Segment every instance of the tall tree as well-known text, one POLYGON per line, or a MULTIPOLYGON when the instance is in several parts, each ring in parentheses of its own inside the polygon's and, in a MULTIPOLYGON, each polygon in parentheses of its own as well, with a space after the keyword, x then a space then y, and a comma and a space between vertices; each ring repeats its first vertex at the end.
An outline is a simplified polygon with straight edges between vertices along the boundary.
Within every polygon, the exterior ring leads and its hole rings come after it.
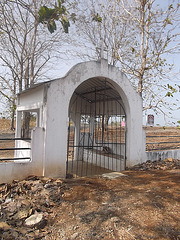
POLYGON ((77 27, 77 31, 83 42, 94 51, 93 57, 99 57, 102 47, 104 48, 105 58, 107 58, 109 63, 118 66, 127 74, 137 91, 144 100, 144 109, 152 109, 165 113, 163 106, 172 111, 172 107, 168 103, 167 98, 172 96, 179 84, 172 85, 172 77, 174 81, 173 64, 166 60, 172 54, 179 53, 180 41, 180 34, 179 30, 180 24, 180 5, 177 1, 173 1, 165 7, 159 6, 157 0, 130 0, 126 1, 122 0, 91 0, 86 2, 79 0, 76 9, 77 19, 76 23, 77 27))
POLYGON ((53 58, 57 56, 56 52, 66 41, 66 37, 63 33, 63 29, 51 35, 39 22, 39 16, 38 11, 41 6, 50 2, 46 0, 30 0, 26 1, 16 0, 1 0, 0 5, 0 56, 0 94, 7 99, 7 102, 11 105, 12 124, 11 128, 14 128, 15 101, 17 92, 19 92, 30 87, 36 82, 45 78, 45 74, 53 58))

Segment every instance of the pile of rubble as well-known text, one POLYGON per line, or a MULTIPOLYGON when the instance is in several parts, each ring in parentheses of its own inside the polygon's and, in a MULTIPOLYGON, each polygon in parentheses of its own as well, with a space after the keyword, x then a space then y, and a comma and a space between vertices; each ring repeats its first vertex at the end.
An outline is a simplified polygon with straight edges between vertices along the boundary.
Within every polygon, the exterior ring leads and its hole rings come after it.
POLYGON ((14 181, 10 184, 1 184, 0 187, 0 239, 37 239, 41 238, 46 235, 48 231, 47 227, 53 224, 55 219, 56 213, 52 210, 54 205, 60 204, 62 200, 63 190, 66 187, 60 179, 51 179, 42 177, 38 177, 32 176, 25 180, 21 181, 14 181))
POLYGON ((152 161, 148 160, 148 161, 141 164, 138 164, 128 169, 129 170, 139 170, 143 171, 152 170, 167 170, 180 169, 180 160, 171 158, 168 158, 164 160, 160 160, 152 161))

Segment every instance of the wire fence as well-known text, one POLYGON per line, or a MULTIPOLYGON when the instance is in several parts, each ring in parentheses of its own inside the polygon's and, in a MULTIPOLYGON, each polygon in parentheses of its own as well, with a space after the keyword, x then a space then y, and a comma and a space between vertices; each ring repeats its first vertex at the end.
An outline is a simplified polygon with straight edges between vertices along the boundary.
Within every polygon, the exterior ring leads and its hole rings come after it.
POLYGON ((15 147, 15 141, 22 140, 27 141, 31 141, 31 138, 0 138, 0 162, 8 161, 23 160, 30 160, 30 158, 29 156, 21 157, 14 157, 15 151, 20 151, 31 150, 31 148, 27 147, 15 147))
POLYGON ((146 138, 146 151, 166 150, 180 149, 180 135, 157 135, 155 136, 151 135, 147 135, 146 138))

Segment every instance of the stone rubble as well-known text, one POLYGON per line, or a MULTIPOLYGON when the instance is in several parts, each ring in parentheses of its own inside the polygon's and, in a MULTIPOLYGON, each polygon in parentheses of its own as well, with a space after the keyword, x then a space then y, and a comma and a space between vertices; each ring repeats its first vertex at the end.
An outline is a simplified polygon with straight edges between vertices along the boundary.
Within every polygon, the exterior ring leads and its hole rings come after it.
POLYGON ((39 229, 43 230, 48 223, 52 223, 55 216, 55 214, 51 209, 54 205, 58 203, 60 204, 62 200, 63 188, 63 182, 59 179, 53 179, 42 177, 31 176, 26 179, 22 181, 18 181, 14 180, 10 185, 9 183, 0 185, 0 239, 36 239, 36 237, 43 237, 46 233, 46 232, 39 234, 39 229))
POLYGON ((42 221, 43 217, 43 214, 39 213, 36 212, 36 213, 32 215, 28 218, 25 220, 25 225, 28 226, 34 226, 38 224, 42 221))
POLYGON ((152 170, 167 170, 180 169, 180 160, 171 158, 166 158, 165 160, 161 160, 153 161, 148 160, 148 161, 141 164, 138 164, 132 167, 127 169, 128 170, 139 170, 143 171, 152 170))
MULTIPOLYGON (((68 240, 75 239, 80 239, 80 230, 83 224, 90 224, 97 219, 100 219, 103 223, 106 230, 101 234, 102 238, 107 234, 111 234, 110 226, 115 235, 116 231, 116 224, 118 224, 120 220, 117 214, 118 210, 120 212, 122 208, 114 207, 114 202, 109 200, 114 196, 109 192, 105 192, 100 186, 97 193, 93 187, 92 193, 88 191, 92 184, 91 180, 86 181, 79 186, 79 182, 73 182, 74 180, 63 180, 59 179, 33 176, 31 176, 26 179, 21 181, 14 180, 12 183, 0 184, 0 240, 10 240, 45 239, 51 239, 51 233, 53 231, 54 224, 57 220, 57 215, 61 216, 61 213, 56 211, 64 211, 69 212, 69 221, 73 221, 74 211, 76 211, 76 216, 80 222, 74 221, 74 225, 68 224, 69 229, 68 231, 72 233, 70 238, 64 237, 68 234, 64 230, 64 223, 62 220, 62 227, 57 233, 60 239, 68 240), (89 209, 83 210, 85 203, 79 201, 79 199, 86 199, 87 197, 86 203, 91 202, 91 213, 89 209), (93 211, 93 205, 95 210, 99 206, 100 212, 93 211), (89 193, 92 197, 93 201, 88 200, 89 193), (102 202, 100 206, 98 205, 101 198, 102 202), (67 184, 67 181, 72 184, 71 185, 67 184), (72 190, 70 186, 75 186, 72 190), (57 208, 61 205, 61 210, 57 208), (78 206, 77 209, 74 205, 78 206)), ((169 170, 180 169, 180 160, 176 160, 170 158, 163 161, 158 161, 152 162, 148 161, 145 163, 134 166, 131 170, 169 170)), ((126 179, 127 175, 120 173, 112 173, 102 178, 101 176, 102 181, 119 181, 117 179, 121 176, 126 176, 121 179, 126 179), (111 178, 117 177, 118 178, 108 180, 111 178)), ((87 233, 89 234, 86 239, 102 239, 97 237, 96 229, 94 231, 87 233)), ((86 235, 87 228, 82 234, 86 235)))

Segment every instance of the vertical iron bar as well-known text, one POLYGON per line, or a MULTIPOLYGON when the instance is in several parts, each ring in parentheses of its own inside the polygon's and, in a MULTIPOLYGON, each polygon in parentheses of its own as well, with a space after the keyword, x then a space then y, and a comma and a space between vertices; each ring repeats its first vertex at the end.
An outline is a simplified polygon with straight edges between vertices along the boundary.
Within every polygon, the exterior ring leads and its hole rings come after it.
POLYGON ((121 164, 122 161, 121 159, 122 153, 123 142, 122 137, 122 129, 123 131, 122 126, 122 117, 121 110, 121 106, 119 103, 120 113, 121 118, 120 125, 120 172, 122 169, 122 162, 121 164))
POLYGON ((88 104, 89 108, 88 115, 89 121, 89 125, 88 140, 88 144, 87 153, 87 157, 86 172, 86 177, 88 174, 89 162, 90 154, 91 150, 90 149, 91 145, 90 147, 91 141, 91 134, 90 130, 91 122, 92 108, 92 103, 90 103, 88 104))
POLYGON ((77 104, 79 108, 78 111, 75 112, 78 114, 79 119, 78 122, 79 120, 78 125, 78 143, 76 140, 76 145, 75 147, 77 148, 76 153, 77 151, 76 156, 77 154, 76 165, 76 175, 79 175, 79 164, 80 148, 81 132, 81 118, 82 102, 82 98, 80 98, 78 96, 77 100, 77 104), (78 102, 79 98, 80 100, 81 101, 80 104, 78 104, 79 100, 78 102))
MULTIPOLYGON (((90 175, 92 175, 92 169, 94 165, 93 159, 94 157, 93 148, 94 150, 94 130, 95 122, 94 124, 95 118, 94 119, 95 112, 93 108, 94 106, 93 102, 92 104, 91 102, 92 108, 91 116, 92 115, 91 117, 93 118, 93 123, 91 123, 91 127, 92 127, 91 131, 92 135, 92 139, 91 154, 92 154, 91 161, 91 168, 90 175)), ((93 99, 93 95, 96 93, 91 93, 91 99, 93 99)))
POLYGON ((106 119, 106 125, 107 123, 106 128, 106 136, 108 148, 108 169, 110 169, 109 160, 110 162, 110 153, 111 155, 110 148, 111 150, 110 145, 111 147, 109 140, 109 131, 108 124, 110 117, 109 104, 108 99, 108 95, 107 97, 107 114, 108 122, 106 119))
MULTIPOLYGON (((99 120, 100 118, 99 124, 100 128, 98 126, 98 134, 100 129, 100 138, 101 139, 100 143, 102 146, 102 126, 101 111, 101 106, 100 108, 101 101, 100 100, 101 100, 99 97, 99 120)), ((99 154, 99 158, 100 166, 101 168, 101 154, 99 154)), ((100 147, 98 146, 99 144, 99 136, 98 139, 98 145, 96 146, 100 147)), ((100 149, 101 150, 100 148, 97 148, 98 151, 100 149)), ((98 152, 97 153, 97 158, 98 156, 98 152)))
POLYGON ((127 125, 126 118, 126 114, 124 111, 125 117, 125 127, 124 132, 125 130, 124 134, 125 140, 125 150, 124 163, 124 169, 126 169, 126 145, 127 131, 127 125))
POLYGON ((95 147, 96 145, 95 152, 96 163, 95 166, 95 175, 97 172, 97 156, 98 158, 97 154, 98 146, 97 148, 98 144, 98 140, 99 136, 98 137, 99 133, 99 117, 96 116, 98 116, 97 113, 97 106, 98 108, 97 103, 97 90, 95 87, 95 120, 96 118, 95 127, 95 147))
MULTIPOLYGON (((106 89, 106 80, 104 83, 104 87, 103 102, 103 112, 102 127, 102 137, 103 147, 106 146, 105 143, 105 123, 104 125, 105 121, 105 105, 106 101, 105 103, 106 89)), ((106 154, 103 154, 104 166, 105 169, 105 164, 106 154)))
MULTIPOLYGON (((111 143, 113 147, 114 145, 114 136, 113 125, 113 121, 111 121, 111 140, 112 138, 111 143)), ((112 168, 114 171, 114 166, 113 168, 114 164, 114 154, 112 150, 112 168)), ((112 99, 111 104, 111 108, 113 112, 112 116, 114 117, 114 111, 113 104, 114 106, 113 101, 112 99)))
POLYGON ((66 176, 67 176, 69 169, 69 161, 68 163, 69 157, 69 152, 70 146, 69 145, 70 131, 70 112, 69 114, 69 118, 68 131, 68 136, 67 149, 67 155, 66 168, 66 176))
MULTIPOLYGON (((117 161, 118 157, 118 146, 119 146, 118 142, 119 144, 118 139, 118 128, 117 119, 116 122, 116 126, 115 124, 116 128, 116 171, 117 169, 117 162, 118 160, 117 161)), ((118 108, 117 101, 115 102, 116 116, 118 115, 118 108)))
POLYGON ((77 159, 76 160, 77 156, 77 151, 76 147, 77 143, 75 140, 75 136, 77 139, 77 121, 76 123, 77 119, 76 116, 77 110, 78 106, 77 108, 78 102, 78 96, 76 96, 75 105, 75 116, 74 116, 75 118, 73 122, 73 126, 74 124, 72 134, 73 138, 72 145, 73 150, 72 153, 72 162, 71 166, 72 170, 72 173, 76 173, 77 176, 77 173, 75 169, 76 169, 77 159), (75 155, 76 153, 76 157, 75 155))

